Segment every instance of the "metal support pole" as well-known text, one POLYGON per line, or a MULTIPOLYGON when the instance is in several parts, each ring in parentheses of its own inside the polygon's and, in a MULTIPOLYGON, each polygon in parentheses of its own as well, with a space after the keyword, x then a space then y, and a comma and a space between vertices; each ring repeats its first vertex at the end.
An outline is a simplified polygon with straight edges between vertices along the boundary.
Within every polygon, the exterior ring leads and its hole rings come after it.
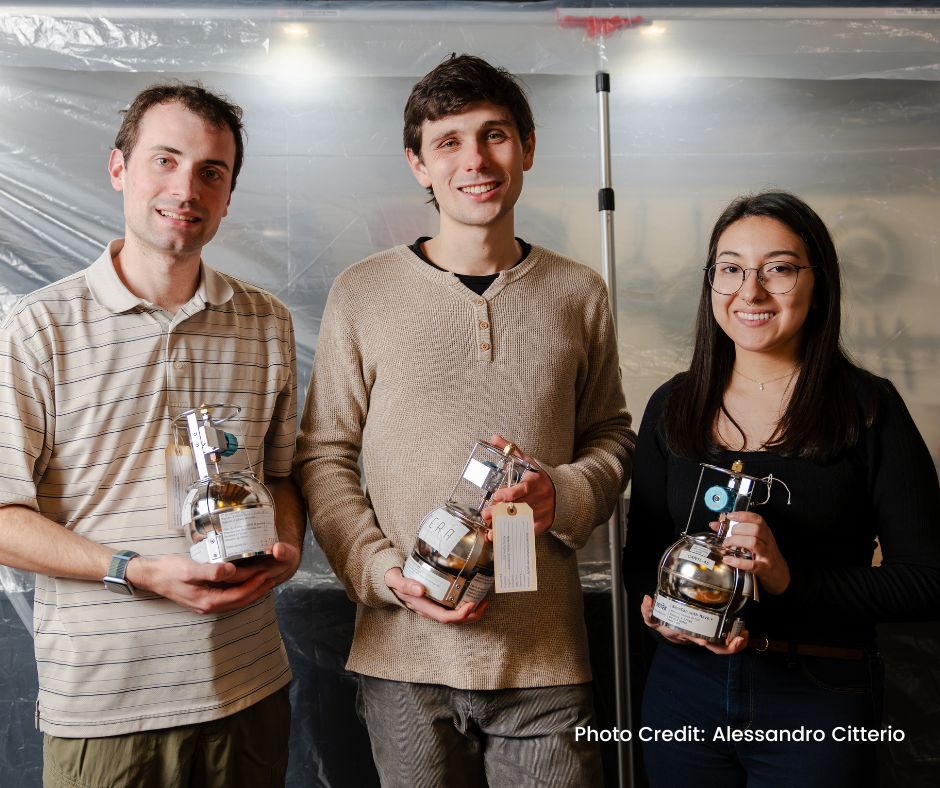
POLYGON ((614 191, 611 185, 611 170, 609 106, 610 78, 608 72, 600 71, 596 75, 595 82, 598 101, 598 112, 600 179, 600 188, 598 194, 598 208, 601 219, 601 248, 603 273, 608 289, 612 316, 615 327, 617 321, 613 215, 614 211, 614 191))
MULTIPOLYGON (((595 84, 598 100, 598 125, 600 145, 600 188, 598 194, 598 206, 601 222, 601 247, 603 275, 607 285, 612 319, 616 330, 617 310, 614 241, 614 191, 611 185, 611 169, 609 106, 610 78, 607 71, 597 71, 595 84)), ((621 526, 623 501, 621 497, 608 524, 611 574, 612 627, 614 665, 616 726, 620 731, 632 729, 628 699, 628 652, 626 646, 626 632, 621 560, 623 540, 621 526)), ((618 784, 622 788, 634 785, 632 770, 632 743, 621 743, 617 746, 618 784)))

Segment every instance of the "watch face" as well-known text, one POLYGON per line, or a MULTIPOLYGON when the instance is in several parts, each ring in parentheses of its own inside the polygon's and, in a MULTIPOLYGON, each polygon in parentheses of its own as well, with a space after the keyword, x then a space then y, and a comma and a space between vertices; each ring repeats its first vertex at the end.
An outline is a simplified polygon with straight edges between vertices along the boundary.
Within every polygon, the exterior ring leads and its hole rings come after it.
POLYGON ((127 596, 132 596, 133 592, 132 588, 126 580, 110 577, 105 577, 103 580, 104 585, 107 590, 112 592, 127 596))

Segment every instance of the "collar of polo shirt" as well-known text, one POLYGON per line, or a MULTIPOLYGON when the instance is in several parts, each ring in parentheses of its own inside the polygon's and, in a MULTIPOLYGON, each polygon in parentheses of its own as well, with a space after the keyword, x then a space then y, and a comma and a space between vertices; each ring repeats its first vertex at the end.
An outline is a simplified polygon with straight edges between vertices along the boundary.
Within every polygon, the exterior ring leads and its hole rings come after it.
MULTIPOLYGON (((87 284, 96 302, 107 309, 115 313, 125 312, 146 302, 127 289, 114 268, 113 258, 118 255, 123 246, 123 239, 117 239, 110 242, 101 255, 85 272, 87 284)), ((205 303, 216 305, 224 304, 232 298, 234 293, 231 287, 219 273, 201 261, 201 272, 200 283, 196 294, 205 303)))

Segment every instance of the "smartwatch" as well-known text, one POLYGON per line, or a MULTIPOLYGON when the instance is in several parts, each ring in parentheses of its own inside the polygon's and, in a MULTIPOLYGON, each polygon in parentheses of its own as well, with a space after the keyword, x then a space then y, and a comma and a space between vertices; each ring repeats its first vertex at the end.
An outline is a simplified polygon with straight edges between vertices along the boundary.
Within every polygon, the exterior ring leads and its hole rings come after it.
POLYGON ((104 587, 109 591, 126 596, 134 596, 134 589, 131 583, 125 579, 125 575, 128 562, 140 554, 130 550, 122 550, 113 555, 106 575, 103 579, 104 587))

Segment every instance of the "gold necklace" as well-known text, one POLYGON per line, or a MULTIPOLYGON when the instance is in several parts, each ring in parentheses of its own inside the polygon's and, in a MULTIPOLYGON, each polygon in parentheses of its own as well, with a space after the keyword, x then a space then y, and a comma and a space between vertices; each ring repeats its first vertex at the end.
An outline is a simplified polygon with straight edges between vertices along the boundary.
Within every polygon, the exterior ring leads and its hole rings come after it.
POLYGON ((732 372, 746 379, 758 385, 760 391, 764 391, 765 385, 786 378, 791 378, 799 368, 799 364, 796 364, 789 372, 774 378, 763 381, 755 379, 741 372, 735 367, 732 372))

